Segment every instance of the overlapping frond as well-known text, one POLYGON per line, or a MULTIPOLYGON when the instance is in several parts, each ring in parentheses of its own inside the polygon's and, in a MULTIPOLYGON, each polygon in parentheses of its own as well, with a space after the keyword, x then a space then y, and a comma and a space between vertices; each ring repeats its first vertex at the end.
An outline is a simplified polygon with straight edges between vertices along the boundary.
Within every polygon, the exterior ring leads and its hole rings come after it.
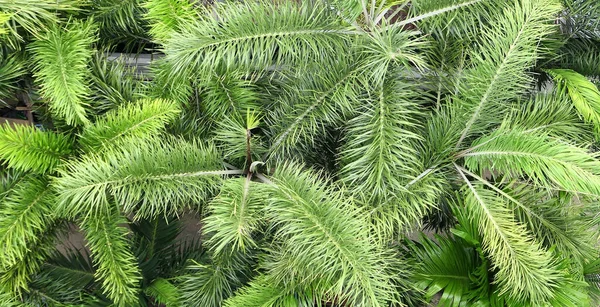
POLYGON ((525 0, 513 5, 509 5, 505 8, 503 17, 488 27, 480 36, 479 49, 471 55, 474 67, 465 72, 464 79, 460 84, 460 94, 452 103, 465 115, 460 119, 464 119, 465 125, 457 145, 461 144, 464 139, 473 133, 498 122, 503 110, 503 104, 514 99, 530 88, 531 76, 525 73, 527 69, 533 65, 539 56, 538 44, 540 40, 551 32, 553 27, 551 22, 560 7, 554 0, 525 0))
MULTIPOLYGON (((286 293, 284 288, 278 287, 271 282, 268 276, 260 275, 250 282, 249 285, 237 291, 235 295, 225 301, 223 306, 230 307, 295 307, 299 305, 299 300, 294 297, 294 294, 286 293)), ((300 295, 298 292, 296 295, 300 295)))
POLYGON ((120 58, 116 60, 110 60, 106 54, 99 52, 92 58, 90 66, 91 71, 90 80, 91 78, 90 87, 91 92, 90 101, 90 105, 94 113, 100 115, 125 103, 140 99, 145 96, 141 82, 136 78, 134 69, 125 66, 124 61, 120 58))
POLYGON ((247 77, 237 72, 230 72, 218 73, 215 71, 209 78, 200 84, 203 88, 201 104, 204 113, 210 118, 217 121, 227 114, 244 114, 248 110, 258 110, 260 109, 258 88, 247 77))
POLYGON ((349 121, 348 126, 347 144, 341 154, 343 166, 340 172, 341 179, 359 195, 363 195, 365 203, 373 203, 386 202, 399 193, 405 191, 404 185, 410 181, 409 177, 419 160, 414 144, 421 138, 416 132, 419 125, 418 117, 422 115, 422 111, 418 103, 418 91, 405 81, 390 74, 389 80, 374 92, 370 98, 362 104, 357 116, 349 121))
POLYGON ((473 143, 473 147, 460 156, 465 157, 465 164, 468 169, 477 172, 485 170, 493 170, 510 176, 525 175, 533 181, 546 187, 559 187, 568 191, 600 195, 600 162, 595 154, 590 154, 586 149, 575 146, 547 136, 541 133, 533 134, 517 130, 508 131, 502 129, 473 143))
POLYGON ((50 131, 42 131, 33 126, 12 126, 6 125, 0 125, 0 158, 9 167, 24 171, 30 171, 38 173, 44 173, 52 171, 62 163, 62 159, 66 158, 73 150, 72 140, 68 137, 64 135, 50 131))
POLYGON ((108 112, 92 125, 86 126, 81 134, 80 143, 86 151, 96 151, 106 147, 117 146, 122 143, 132 139, 141 140, 153 138, 163 130, 167 124, 174 120, 181 112, 178 104, 168 100, 158 99, 144 99, 138 101, 125 104, 118 108, 108 112))
POLYGON ((269 157, 274 156, 280 158, 293 152, 307 143, 314 143, 314 139, 324 130, 323 128, 326 123, 338 123, 343 119, 345 114, 351 114, 354 106, 358 104, 363 92, 364 78, 361 77, 362 68, 350 58, 346 58, 324 70, 316 66, 307 71, 303 71, 296 79, 289 80, 295 86, 286 90, 279 98, 274 112, 270 112, 265 120, 272 129, 272 136, 269 151, 269 157))
POLYGON ((172 34, 179 30, 180 24, 192 22, 198 17, 198 12, 195 11, 194 4, 192 1, 186 0, 146 0, 143 5, 146 8, 147 12, 145 17, 150 25, 149 33, 157 43, 163 43, 169 39, 172 34))
POLYGON ((422 235, 417 243, 409 245, 411 254, 417 262, 413 278, 418 282, 417 286, 426 291, 426 298, 430 299, 439 292, 442 291, 442 295, 438 304, 444 306, 460 306, 468 302, 469 293, 472 289, 472 274, 481 263, 474 248, 467 246, 461 241, 445 237, 435 236, 435 241, 422 235))
POLYGON ((325 184, 318 174, 310 171, 303 171, 300 164, 288 164, 277 169, 273 177, 274 185, 267 187, 270 192, 266 213, 276 226, 276 237, 281 241, 273 251, 271 260, 267 264, 269 279, 276 285, 285 285, 286 289, 299 289, 292 291, 311 293, 314 299, 320 300, 327 296, 344 301, 353 306, 382 306, 391 301, 393 274, 385 252, 369 238, 369 223, 360 216, 360 211, 345 196, 343 192, 336 192, 325 184), (308 285, 318 285, 313 289, 304 287, 308 285))
POLYGON ((125 213, 133 214, 137 217, 148 217, 176 213, 186 207, 197 205, 206 199, 219 181, 221 176, 233 172, 223 171, 219 158, 213 145, 170 139, 162 141, 152 141, 128 142, 123 148, 111 150, 101 155, 91 155, 71 162, 60 172, 61 176, 55 179, 54 184, 58 192, 58 211, 71 216, 81 215, 85 217, 107 211, 109 207, 108 201, 112 198, 125 213))
POLYGON ((135 305, 138 299, 140 276, 137 260, 129 249, 129 244, 126 237, 128 230, 121 225, 127 222, 121 217, 119 212, 113 209, 112 211, 107 211, 99 212, 92 217, 85 220, 80 224, 85 234, 85 238, 90 249, 92 258, 97 268, 95 274, 95 278, 101 282, 104 293, 114 302, 116 306, 130 306, 135 305))
POLYGON ((72 21, 63 26, 55 24, 39 36, 38 40, 28 46, 33 55, 34 67, 36 81, 39 86, 42 97, 47 100, 53 114, 70 125, 79 125, 88 123, 86 106, 90 105, 86 101, 90 93, 89 86, 86 76, 90 73, 87 65, 93 54, 91 46, 95 41, 95 28, 90 21, 84 22, 72 21))
POLYGON ((259 228, 262 217, 261 211, 264 207, 261 197, 257 196, 256 183, 251 181, 251 178, 235 178, 224 182, 219 195, 211 201, 208 207, 209 215, 204 219, 203 226, 203 232, 210 236, 206 243, 216 254, 225 253, 226 254, 237 251, 245 252, 249 249, 256 248, 257 244, 254 237, 259 228))
POLYGON ((182 24, 179 31, 172 34, 165 44, 164 52, 171 68, 171 75, 177 75, 191 69, 205 74, 211 72, 213 67, 218 66, 263 70, 274 64, 289 64, 309 59, 317 60, 345 49, 348 37, 356 34, 346 26, 341 25, 338 16, 324 4, 305 2, 299 4, 294 1, 277 2, 267 1, 250 1, 248 2, 220 2, 208 7, 200 7, 201 12, 197 21, 182 24))
POLYGON ((218 307, 222 306, 223 301, 232 295, 241 282, 236 275, 235 267, 230 266, 226 264, 213 263, 209 264, 197 264, 191 265, 187 268, 188 272, 184 275, 179 277, 180 284, 180 290, 182 294, 182 300, 187 305, 197 307, 218 307))
POLYGON ((588 144, 593 138, 593 132, 590 125, 584 123, 578 115, 576 111, 568 100, 568 96, 543 93, 539 93, 532 98, 524 101, 519 101, 514 104, 514 109, 503 122, 503 126, 507 129, 514 129, 521 130, 534 135, 541 133, 546 133, 554 137, 560 138, 564 141, 569 142, 574 142, 580 144, 588 144))
POLYGON ((18 42, 23 40, 22 34, 19 30, 22 28, 35 36, 40 35, 40 32, 47 29, 48 23, 52 23, 58 20, 56 12, 76 12, 81 2, 77 0, 41 0, 37 1, 23 0, 0 0, 0 10, 9 16, 9 20, 6 24, 9 35, 8 43, 14 47, 18 42))
POLYGON ((135 45, 142 46, 146 43, 150 42, 150 36, 147 34, 145 21, 143 18, 144 11, 141 5, 144 2, 140 0, 97 0, 92 3, 92 10, 95 22, 99 25, 99 34, 102 41, 111 44, 124 44, 127 49, 137 50, 135 45))
POLYGON ((595 84, 590 81, 584 76, 572 70, 566 69, 551 69, 546 71, 557 81, 559 94, 568 94, 574 106, 585 120, 585 121, 593 123, 597 131, 600 131, 600 91, 595 84))
POLYGON ((46 228, 53 224, 56 218, 53 212, 53 195, 49 188, 47 180, 31 177, 20 182, 4 200, 0 213, 0 245, 2 248, 2 257, 0 257, 0 266, 4 268, 13 266, 24 259, 29 250, 30 246, 35 244, 39 240, 39 236, 45 232, 46 228))
POLYGON ((15 89, 17 88, 15 84, 24 73, 25 72, 23 60, 15 56, 4 56, 0 51, 0 106, 5 104, 2 99, 5 98, 11 97, 15 89))
POLYGON ((468 214, 472 220, 477 221, 479 230, 483 238, 483 248, 492 261, 492 265, 496 270, 496 275, 500 295, 506 295, 525 304, 542 305, 550 300, 559 285, 557 283, 561 276, 554 263, 550 253, 543 250, 540 245, 533 240, 525 227, 515 221, 515 217, 507 207, 505 202, 493 192, 486 189, 481 185, 471 183, 462 173, 463 177, 466 183, 465 190, 465 207, 460 210, 467 210, 468 214))

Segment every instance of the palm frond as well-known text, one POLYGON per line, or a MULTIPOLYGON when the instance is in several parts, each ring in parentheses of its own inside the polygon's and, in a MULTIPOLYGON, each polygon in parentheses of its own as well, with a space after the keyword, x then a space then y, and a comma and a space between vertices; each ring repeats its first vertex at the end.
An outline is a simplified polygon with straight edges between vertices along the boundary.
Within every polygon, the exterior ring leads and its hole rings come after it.
POLYGON ((126 221, 121 217, 119 213, 113 210, 113 212, 99 212, 92 218, 88 218, 81 223, 81 227, 85 234, 85 238, 91 251, 92 259, 97 267, 95 274, 95 278, 101 282, 104 293, 118 306, 134 306, 138 299, 140 276, 137 260, 129 249, 129 244, 126 238, 128 231, 122 226, 126 221))
POLYGON ((464 115, 466 123, 457 145, 460 145, 465 138, 491 124, 497 123, 498 114, 502 114, 502 104, 514 99, 528 89, 532 78, 524 71, 534 64, 539 55, 538 41, 553 31, 551 22, 560 8, 554 0, 526 0, 522 3, 509 6, 504 10, 504 16, 482 32, 479 50, 471 55, 474 67, 465 73, 464 78, 460 85, 460 95, 452 102, 464 115))
POLYGON ((573 104, 585 121, 593 123, 597 130, 600 131, 600 90, 598 90, 597 86, 587 79, 587 78, 572 70, 564 69, 552 69, 547 71, 554 79, 558 84, 558 91, 562 94, 568 94, 573 104))
POLYGON ((146 23, 143 17, 145 11, 142 6, 143 1, 137 0, 98 0, 93 2, 92 10, 94 19, 99 26, 99 33, 101 41, 108 45, 124 44, 126 49, 134 51, 139 50, 146 44, 150 42, 150 38, 146 30, 146 23))
POLYGON ((286 89, 278 100, 274 111, 267 114, 265 121, 272 131, 270 132, 272 140, 267 157, 283 158, 304 145, 314 143, 314 139, 323 129, 324 124, 329 123, 331 124, 341 122, 345 114, 351 114, 355 105, 359 104, 359 99, 362 94, 360 73, 362 68, 353 59, 348 57, 331 66, 326 71, 314 66, 309 70, 303 70, 296 79, 289 80, 295 84, 293 88, 286 89))
POLYGON ((474 143, 472 148, 460 156, 465 157, 465 166, 476 173, 485 170, 493 170, 510 176, 519 175, 526 176, 535 182, 546 187, 559 187, 569 191, 600 195, 600 161, 586 150, 552 138, 540 133, 536 135, 517 130, 508 131, 501 129, 489 136, 484 137, 474 143))
POLYGON ((90 105, 94 113, 100 115, 108 111, 116 108, 128 102, 135 101, 139 99, 144 98, 145 94, 143 90, 142 82, 136 79, 135 70, 125 66, 122 59, 110 60, 107 53, 97 52, 90 65, 91 71, 90 80, 91 99, 90 105))
POLYGON ((25 69, 23 60, 14 55, 5 56, 0 51, 0 105, 5 105, 2 99, 5 98, 9 98, 13 96, 14 92, 17 88, 16 83, 21 77, 25 73, 25 69))
POLYGON ((478 227, 483 239, 483 248, 492 260, 492 265, 496 270, 496 276, 499 287, 499 294, 534 305, 539 305, 549 301, 559 286, 560 274, 553 262, 551 255, 534 242, 523 225, 516 222, 513 214, 507 207, 505 202, 494 193, 485 189, 479 184, 473 184, 461 173, 466 183, 465 191, 466 195, 465 206, 462 210, 467 210, 471 219, 479 223, 478 227))
POLYGON ((308 59, 320 59, 345 48, 348 37, 355 34, 347 27, 341 25, 337 16, 326 6, 318 3, 312 4, 308 2, 298 4, 292 1, 286 1, 282 3, 274 3, 270 1, 253 1, 240 3, 217 3, 212 6, 198 8, 202 11, 196 21, 182 24, 179 31, 172 34, 165 44, 166 59, 171 67, 171 75, 174 76, 190 70, 205 73, 211 72, 213 67, 220 66, 227 68, 237 67, 262 71, 271 65, 298 62, 308 59))
POLYGON ((85 217, 107 211, 109 197, 113 198, 126 214, 134 214, 138 218, 174 214, 188 206, 197 205, 206 199, 222 175, 239 173, 223 171, 214 146, 172 139, 162 141, 152 141, 128 142, 123 148, 111 150, 101 155, 93 155, 71 162, 60 173, 61 177, 56 178, 54 185, 59 192, 57 210, 69 216, 83 215, 85 217))
POLYGON ((357 112, 357 116, 349 121, 348 126, 347 144, 341 154, 343 166, 340 172, 341 180, 359 194, 364 194, 364 202, 376 204, 387 201, 395 195, 405 191, 404 185, 410 181, 410 175, 415 167, 414 163, 418 162, 417 153, 414 144, 421 138, 417 133, 419 122, 418 118, 423 115, 418 103, 419 93, 405 81, 395 76, 391 75, 385 83, 373 93, 369 100, 365 101, 357 112))
POLYGON ((250 177, 246 178, 242 178, 230 179, 224 182, 219 195, 211 201, 208 207, 209 215, 204 219, 203 226, 203 232, 210 235, 210 238, 206 241, 206 245, 211 247, 215 254, 225 253, 229 253, 237 251, 245 252, 249 249, 256 248, 258 245, 254 238, 255 234, 260 224, 261 218, 261 210, 264 206, 261 198, 256 195, 255 188, 256 183, 252 182, 250 177))
POLYGON ((0 157, 8 167, 24 171, 30 171, 38 173, 46 173, 54 170, 64 162, 61 160, 68 156, 73 150, 72 140, 68 137, 64 135, 50 131, 42 131, 32 126, 18 126, 0 125, 0 157))
POLYGON ((411 255, 417 262, 416 270, 414 273, 414 279, 418 282, 418 286, 426 291, 426 298, 430 299, 439 292, 442 291, 442 295, 438 304, 442 306, 459 306, 468 302, 469 298, 469 292, 472 291, 472 275, 481 262, 474 248, 467 246, 462 242, 454 239, 439 236, 435 236, 435 241, 422 235, 417 243, 409 245, 411 255))
POLYGON ((81 4, 79 0, 41 0, 37 1, 23 0, 0 0, 0 6, 2 12, 7 14, 10 18, 6 24, 9 33, 8 44, 14 47, 24 39, 20 30, 21 28, 35 36, 41 35, 41 31, 47 30, 48 25, 58 21, 56 12, 76 12, 81 4))
POLYGON ((87 65, 93 54, 91 46, 95 41, 95 29, 92 22, 82 22, 72 21, 64 26, 54 24, 45 32, 41 34, 38 40, 29 45, 29 51, 33 54, 34 68, 36 81, 39 86, 42 97, 48 101, 50 109, 55 116, 63 120, 70 125, 79 125, 88 123, 86 107, 89 105, 86 101, 90 93, 89 85, 86 78, 90 71, 87 65))
POLYGON ((360 211, 345 197, 343 192, 335 192, 322 181, 316 172, 304 171, 299 164, 288 164, 277 169, 272 179, 275 185, 266 187, 270 192, 267 209, 270 218, 277 227, 275 237, 282 241, 272 252, 272 260, 265 264, 271 281, 276 285, 285 285, 286 289, 299 289, 293 291, 312 293, 314 299, 325 299, 327 295, 356 306, 375 306, 384 305, 392 299, 392 280, 389 262, 383 261, 389 256, 370 240, 368 223, 360 215, 360 211), (304 286, 318 284, 313 290, 304 286))
POLYGON ((124 104, 117 109, 108 112, 97 120, 94 124, 86 126, 81 134, 80 143, 86 151, 96 151, 106 147, 117 146, 128 140, 134 139, 141 140, 153 138, 163 130, 167 124, 174 120, 180 113, 179 105, 171 101, 160 99, 144 99, 132 103, 124 104))
MULTIPOLYGON (((295 298, 293 294, 285 293, 283 288, 278 287, 271 282, 269 276, 261 275, 256 278, 247 286, 237 291, 235 295, 225 301, 223 306, 230 307, 294 307, 299 306, 299 301, 295 298)), ((308 303, 313 303, 312 301, 308 303)))
POLYGON ((0 246, 2 246, 2 256, 0 260, 0 265, 4 268, 12 266, 23 260, 29 251, 29 246, 34 244, 39 240, 39 236, 44 233, 47 227, 54 224, 56 217, 53 211, 53 195, 49 188, 47 180, 31 177, 19 183, 5 199, 0 212, 0 246))
POLYGON ((514 104, 513 110, 504 121, 503 125, 508 129, 524 130, 532 134, 542 132, 561 139, 566 142, 581 144, 588 144, 593 138, 593 131, 589 125, 584 123, 578 115, 572 104, 568 101, 568 97, 564 95, 557 95, 546 93, 539 93, 530 99, 523 101, 519 101, 514 104))

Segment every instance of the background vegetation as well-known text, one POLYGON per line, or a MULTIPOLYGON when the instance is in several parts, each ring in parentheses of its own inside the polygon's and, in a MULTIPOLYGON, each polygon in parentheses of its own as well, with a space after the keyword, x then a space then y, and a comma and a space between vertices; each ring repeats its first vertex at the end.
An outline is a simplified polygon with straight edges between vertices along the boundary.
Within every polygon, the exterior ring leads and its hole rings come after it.
POLYGON ((369 306, 537 306, 598 306, 600 162, 596 148, 600 135, 600 3, 595 0, 409 0, 220 1, 216 3, 182 0, 0 0, 0 97, 5 111, 24 105, 33 106, 36 125, 0 125, 0 278, 0 306, 369 306), (149 71, 142 73, 106 56, 111 51, 155 54, 149 71), (182 215, 198 216, 202 231, 192 240, 181 240, 182 215), (66 233, 75 229, 85 236, 86 248, 56 249, 66 233))

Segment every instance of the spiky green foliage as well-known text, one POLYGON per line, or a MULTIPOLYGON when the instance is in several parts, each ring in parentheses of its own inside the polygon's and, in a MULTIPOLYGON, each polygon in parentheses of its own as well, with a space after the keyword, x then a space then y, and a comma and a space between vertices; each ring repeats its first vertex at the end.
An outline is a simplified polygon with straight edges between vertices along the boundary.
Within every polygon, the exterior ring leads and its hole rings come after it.
POLYGON ((107 113, 95 123, 85 127, 81 134, 80 143, 86 151, 96 151, 106 147, 118 145, 132 139, 143 140, 152 138, 163 130, 168 123, 172 121, 180 112, 179 106, 175 103, 167 100, 158 99, 152 100, 147 99, 124 104, 119 108, 107 113))
POLYGON ((222 65, 228 68, 234 65, 248 69, 255 67, 262 70, 267 69, 269 65, 281 63, 288 60, 299 61, 307 57, 318 59, 345 47, 346 37, 354 34, 350 28, 340 25, 334 14, 324 5, 298 5, 290 1, 275 3, 268 1, 249 1, 241 3, 218 3, 213 6, 198 8, 202 11, 196 21, 183 24, 178 32, 173 33, 165 44, 165 53, 172 69, 172 77, 189 70, 205 73, 212 71, 212 67, 222 65), (225 26, 217 19, 212 16, 220 16, 225 22, 225 26))
POLYGON ((595 111, 598 98, 598 6, 594 0, 330 0, 170 1, 101 0, 76 13, 74 2, 12 2, 0 8, 8 33, 0 34, 0 90, 7 107, 34 105, 34 121, 44 129, 3 127, 0 141, 18 136, 16 146, 3 147, 5 166, 0 172, 0 305, 59 306, 325 306, 426 306, 476 306, 597 306, 600 299, 598 287, 598 204, 600 181, 595 111), (130 49, 154 53, 149 70, 126 67, 125 62, 109 60, 106 50, 121 52, 130 49), (55 245, 56 237, 65 229, 71 238, 83 231, 87 247, 67 248, 55 245), (418 234, 423 225, 436 234, 418 234))
POLYGON ((495 24, 482 33, 479 52, 472 54, 474 67, 466 72, 459 89, 460 93, 454 103, 465 115, 466 123, 458 142, 459 146, 465 138, 490 124, 497 122, 498 112, 503 112, 501 102, 506 102, 515 99, 526 91, 532 80, 530 75, 524 74, 525 69, 533 65, 535 61, 540 55, 541 50, 537 49, 540 38, 550 33, 553 28, 549 22, 558 11, 559 7, 555 1, 523 1, 523 3, 508 6, 504 16, 495 24))
POLYGON ((150 24, 149 34, 158 42, 164 43, 172 34, 179 30, 180 25, 195 20, 198 15, 195 11, 193 2, 186 0, 149 0, 144 2, 144 7, 147 9, 146 18, 150 24))
POLYGON ((213 145, 172 139, 174 140, 157 141, 147 140, 136 142, 131 142, 121 149, 117 149, 98 155, 91 155, 72 162, 59 172, 61 176, 56 180, 55 186, 59 191, 57 211, 70 216, 82 214, 87 217, 111 211, 110 199, 114 199, 123 212, 140 217, 147 217, 180 212, 184 208, 205 200, 210 194, 214 184, 218 182, 220 175, 228 173, 223 171, 213 145))
POLYGON ((40 35, 39 39, 29 46, 29 50, 33 55, 34 66, 36 81, 40 87, 40 92, 44 98, 48 100, 50 108, 54 115, 64 120, 68 125, 79 125, 88 123, 86 107, 88 103, 86 101, 89 95, 89 85, 86 77, 89 72, 87 65, 93 54, 91 46, 95 41, 95 25, 90 22, 81 22, 73 21, 64 26, 56 24, 40 35))
POLYGON ((593 123, 599 130, 600 122, 600 90, 591 82, 585 77, 572 70, 559 69, 547 70, 557 83, 559 90, 562 94, 566 94, 570 97, 572 102, 583 118, 588 122, 593 123))
POLYGON ((72 140, 68 136, 50 131, 42 131, 32 126, 21 126, 11 127, 7 124, 0 126, 0 157, 8 167, 30 172, 45 173, 53 170, 62 163, 62 159, 66 158, 73 150, 72 140))
POLYGON ((268 187, 270 192, 267 207, 269 217, 277 227, 275 236, 283 242, 274 247, 272 258, 265 265, 268 270, 269 280, 276 285, 286 286, 288 296, 296 292, 319 301, 330 297, 357 306, 379 306, 391 299, 392 289, 393 269, 385 262, 386 252, 370 240, 368 222, 360 216, 360 212, 353 203, 345 199, 343 191, 331 191, 320 178, 318 174, 310 171, 301 171, 297 164, 288 164, 279 168, 273 177, 273 185, 268 187))
POLYGON ((140 277, 136 259, 129 249, 126 237, 127 231, 122 225, 125 221, 118 212, 104 211, 93 217, 86 219, 82 224, 83 229, 95 263, 98 268, 94 276, 101 281, 103 290, 106 295, 114 301, 117 306, 129 306, 136 302, 139 289, 139 283, 140 277))

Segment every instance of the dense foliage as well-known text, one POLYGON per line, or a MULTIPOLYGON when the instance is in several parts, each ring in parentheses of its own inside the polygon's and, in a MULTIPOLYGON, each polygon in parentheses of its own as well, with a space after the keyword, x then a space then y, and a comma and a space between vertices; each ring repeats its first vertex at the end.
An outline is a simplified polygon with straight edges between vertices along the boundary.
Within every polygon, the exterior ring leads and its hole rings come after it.
POLYGON ((598 306, 600 300, 599 222, 600 160, 597 150, 600 131, 600 2, 593 0, 262 0, 228 1, 148 0, 0 0, 0 103, 7 109, 33 104, 37 126, 0 126, 0 306, 225 306, 229 307, 366 306, 598 306), (137 71, 106 55, 113 51, 154 54, 149 71, 137 71), (67 234, 82 233, 86 246, 69 246, 67 234), (182 236, 183 227, 199 223, 201 231, 193 237, 182 236))

